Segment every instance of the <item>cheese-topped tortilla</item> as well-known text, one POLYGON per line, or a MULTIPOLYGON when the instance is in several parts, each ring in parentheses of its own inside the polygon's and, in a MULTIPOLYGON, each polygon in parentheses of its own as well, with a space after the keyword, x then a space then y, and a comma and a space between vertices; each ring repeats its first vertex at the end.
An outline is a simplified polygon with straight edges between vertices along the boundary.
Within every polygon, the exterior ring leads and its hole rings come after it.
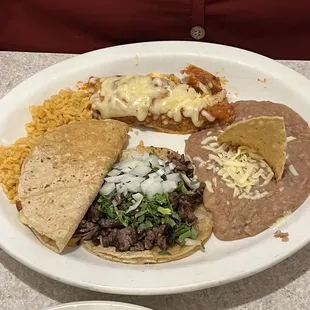
POLYGON ((29 227, 44 245, 58 253, 62 252, 96 196, 103 182, 104 177, 117 158, 127 139, 128 126, 124 123, 112 120, 99 121, 89 120, 65 125, 45 134, 41 139, 31 154, 26 160, 22 168, 18 191, 22 207, 20 214, 20 220, 29 227))
POLYGON ((193 132, 204 128, 216 126, 214 124, 226 124, 233 120, 234 116, 234 107, 228 103, 226 96, 226 91, 223 89, 219 78, 202 69, 189 64, 181 73, 187 75, 182 81, 173 74, 155 73, 154 72, 147 75, 131 74, 110 76, 101 78, 97 77, 90 77, 87 83, 78 85, 79 89, 86 90, 91 96, 92 108, 96 117, 104 119, 109 118, 119 120, 131 125, 141 125, 153 128, 156 130, 171 133, 183 134, 193 132))
POLYGON ((190 86, 186 84, 178 84, 166 77, 158 77, 154 78, 150 76, 136 75, 125 75, 123 76, 114 76, 103 79, 99 93, 92 98, 95 109, 98 110, 103 118, 110 118, 130 116, 134 116, 140 121, 144 121, 150 113, 156 117, 162 115, 166 115, 177 122, 181 121, 183 116, 191 118, 193 123, 196 127, 200 127, 204 123, 200 116, 200 112, 207 106, 212 106, 224 100, 226 94, 224 90, 216 95, 212 95, 210 91, 200 93, 190 86))

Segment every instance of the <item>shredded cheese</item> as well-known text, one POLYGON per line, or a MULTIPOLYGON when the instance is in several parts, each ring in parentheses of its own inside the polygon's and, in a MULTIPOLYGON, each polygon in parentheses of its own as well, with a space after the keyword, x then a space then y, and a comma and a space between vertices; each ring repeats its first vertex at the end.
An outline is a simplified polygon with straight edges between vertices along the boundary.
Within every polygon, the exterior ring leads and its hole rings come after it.
POLYGON ((292 141, 296 139, 296 137, 290 136, 288 137, 287 138, 287 142, 288 142, 292 141))
POLYGON ((212 187, 212 183, 210 181, 205 181, 206 187, 206 188, 210 193, 214 193, 214 191, 212 187))
POLYGON ((296 177, 297 176, 299 176, 299 174, 293 165, 289 165, 289 169, 292 174, 292 175, 296 177))
MULTIPOLYGON (((201 141, 201 148, 206 149, 211 152, 208 156, 208 159, 205 163, 206 169, 214 172, 225 182, 226 186, 233 190, 233 198, 256 200, 267 196, 269 193, 266 191, 253 190, 253 187, 258 188, 267 186, 275 175, 272 170, 262 157, 253 150, 244 146, 235 147, 227 143, 220 144, 215 136, 209 136, 201 141)), ((209 192, 213 193, 214 191, 212 186, 217 187, 216 177, 214 177, 211 182, 206 180, 206 187, 209 192)))
POLYGON ((200 144, 204 145, 210 142, 211 141, 217 141, 217 137, 215 136, 209 136, 200 142, 202 143, 200 144))
POLYGON ((205 165, 207 163, 200 157, 193 157, 193 161, 198 161, 199 162, 199 166, 197 167, 201 167, 205 165))
POLYGON ((214 122, 215 118, 215 117, 208 112, 204 110, 201 111, 202 116, 203 116, 210 122, 214 122))

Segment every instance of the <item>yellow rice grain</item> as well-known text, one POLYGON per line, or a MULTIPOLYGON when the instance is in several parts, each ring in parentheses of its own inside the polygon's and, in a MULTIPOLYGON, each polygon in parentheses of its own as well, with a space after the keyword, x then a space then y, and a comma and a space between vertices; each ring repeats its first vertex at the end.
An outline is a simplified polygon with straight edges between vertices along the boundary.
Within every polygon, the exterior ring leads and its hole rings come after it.
POLYGON ((41 136, 45 133, 58 127, 63 125, 82 120, 91 119, 92 117, 91 105, 88 93, 81 91, 75 91, 68 89, 62 90, 56 95, 52 95, 50 99, 45 100, 41 106, 30 106, 29 110, 32 116, 32 121, 25 125, 27 133, 27 137, 19 139, 9 146, 0 146, 0 183, 2 186, 4 192, 11 203, 15 203, 18 199, 18 193, 17 191, 19 178, 21 173, 21 168, 25 158, 29 155, 41 136))

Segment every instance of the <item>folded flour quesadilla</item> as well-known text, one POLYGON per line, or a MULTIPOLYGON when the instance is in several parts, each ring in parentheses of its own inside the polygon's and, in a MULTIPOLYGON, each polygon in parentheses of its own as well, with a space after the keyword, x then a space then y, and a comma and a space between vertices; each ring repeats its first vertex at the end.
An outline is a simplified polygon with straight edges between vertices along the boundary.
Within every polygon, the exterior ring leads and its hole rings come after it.
POLYGON ((97 194, 103 182, 104 177, 118 157, 127 139, 128 127, 125 123, 114 120, 106 120, 102 121, 91 120, 82 121, 65 125, 45 134, 41 139, 30 155, 25 161, 22 168, 18 191, 21 206, 20 217, 21 221, 28 226, 43 244, 57 253, 61 253, 72 236, 97 194))

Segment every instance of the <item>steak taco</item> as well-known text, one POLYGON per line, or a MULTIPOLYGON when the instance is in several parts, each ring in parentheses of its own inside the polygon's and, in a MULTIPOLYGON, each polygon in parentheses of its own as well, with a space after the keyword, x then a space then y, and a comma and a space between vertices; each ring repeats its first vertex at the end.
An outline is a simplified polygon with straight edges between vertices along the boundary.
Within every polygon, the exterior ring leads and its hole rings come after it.
POLYGON ((181 259, 201 249, 209 237, 212 231, 212 215, 203 206, 203 195, 204 185, 198 182, 193 175, 193 169, 190 162, 176 152, 163 148, 146 147, 140 145, 135 149, 124 150, 119 161, 115 164, 105 179, 100 192, 76 231, 74 238, 80 238, 84 246, 93 253, 103 258, 114 261, 133 264, 160 263, 181 259))

